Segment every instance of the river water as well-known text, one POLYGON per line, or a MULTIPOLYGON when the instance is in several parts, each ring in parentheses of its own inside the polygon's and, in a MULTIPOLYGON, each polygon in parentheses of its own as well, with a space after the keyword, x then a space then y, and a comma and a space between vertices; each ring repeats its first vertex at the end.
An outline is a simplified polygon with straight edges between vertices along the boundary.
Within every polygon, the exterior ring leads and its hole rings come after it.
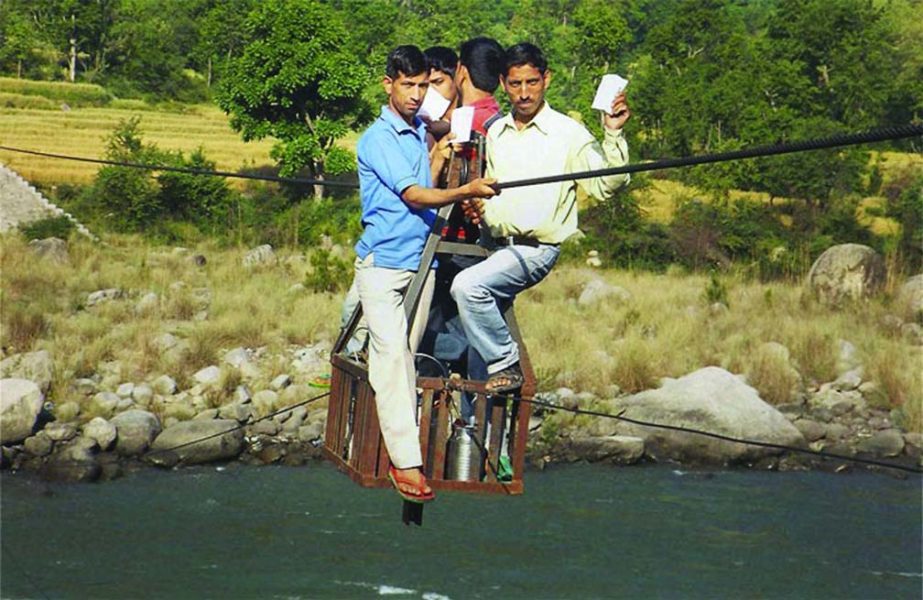
POLYGON ((22 474, 0 475, 2 539, 0 594, 3 598, 421 598, 430 600, 466 598, 915 598, 923 596, 921 545, 921 478, 901 480, 868 472, 850 474, 680 471, 664 467, 620 468, 575 464, 527 474, 525 496, 505 497, 444 493, 425 510, 423 528, 402 525, 400 499, 390 490, 363 490, 325 463, 301 467, 205 467, 175 471, 143 471, 103 484, 50 484, 22 474))

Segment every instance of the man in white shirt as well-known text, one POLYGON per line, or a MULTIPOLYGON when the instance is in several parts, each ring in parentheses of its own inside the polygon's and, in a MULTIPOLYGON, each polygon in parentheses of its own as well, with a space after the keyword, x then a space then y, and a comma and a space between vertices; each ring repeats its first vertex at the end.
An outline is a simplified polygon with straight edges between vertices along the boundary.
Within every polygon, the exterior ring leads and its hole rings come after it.
MULTIPOLYGON (((496 393, 514 390, 522 385, 523 378, 519 363, 519 351, 502 316, 501 305, 540 281, 548 274, 558 259, 561 243, 577 231, 576 186, 580 185, 587 193, 605 201, 630 180, 627 174, 507 189, 489 201, 471 200, 466 210, 486 223, 499 247, 491 256, 457 275, 451 289, 468 339, 488 365, 487 391, 496 393)), ((539 176, 571 173, 622 166, 628 163, 628 150, 621 128, 631 115, 623 93, 613 100, 610 113, 602 115, 606 138, 601 146, 579 122, 552 109, 543 98, 552 76, 541 50, 530 43, 519 43, 507 50, 502 83, 513 110, 490 127, 487 138, 487 176, 503 182, 539 176)))

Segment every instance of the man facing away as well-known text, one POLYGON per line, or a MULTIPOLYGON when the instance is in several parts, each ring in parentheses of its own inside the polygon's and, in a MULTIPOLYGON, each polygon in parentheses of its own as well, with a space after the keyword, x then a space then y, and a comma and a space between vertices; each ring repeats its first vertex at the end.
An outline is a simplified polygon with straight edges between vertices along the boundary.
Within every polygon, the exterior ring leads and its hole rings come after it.
MULTIPOLYGON (((455 277, 450 293, 457 304, 467 338, 488 365, 487 391, 496 393, 514 390, 523 384, 523 376, 519 364, 519 350, 502 315, 500 304, 511 301, 518 293, 536 284, 546 277, 558 259, 561 243, 577 231, 576 188, 578 184, 590 195, 605 201, 630 179, 627 174, 509 189, 497 198, 484 202, 476 200, 467 203, 469 214, 480 217, 489 228, 499 248, 487 259, 464 270, 455 277)), ((490 127, 487 138, 487 175, 502 182, 544 175, 564 174, 626 165, 629 152, 621 129, 631 115, 623 93, 613 100, 610 113, 603 115, 605 137, 602 147, 581 124, 551 108, 544 98, 552 77, 540 48, 528 43, 520 43, 507 50, 502 84, 512 107, 512 111, 490 127)))
MULTIPOLYGON (((364 232, 356 245, 355 281, 369 330, 369 381, 376 394, 376 405, 383 438, 391 460, 389 477, 400 495, 411 502, 432 501, 434 495, 421 470, 422 462, 416 413, 416 377, 411 349, 416 347, 423 328, 416 325, 414 339, 409 340, 403 295, 419 267, 425 241, 436 218, 435 208, 462 200, 495 195, 487 180, 479 179, 454 189, 433 189, 423 123, 416 115, 428 87, 429 71, 424 54, 416 46, 399 46, 388 55, 383 86, 389 100, 379 117, 360 138, 357 149, 364 232)), ((419 301, 417 322, 425 318, 432 293, 431 275, 419 301)))

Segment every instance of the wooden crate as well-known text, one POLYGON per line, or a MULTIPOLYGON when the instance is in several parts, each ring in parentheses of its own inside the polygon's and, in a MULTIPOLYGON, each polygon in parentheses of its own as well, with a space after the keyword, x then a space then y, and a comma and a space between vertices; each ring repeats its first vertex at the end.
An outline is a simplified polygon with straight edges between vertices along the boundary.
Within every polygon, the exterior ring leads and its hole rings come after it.
MULTIPOLYGON (((418 377, 417 385, 422 391, 418 405, 421 449, 424 461, 423 469, 430 485, 434 489, 518 495, 523 492, 522 478, 531 409, 531 403, 499 397, 490 398, 484 393, 483 382, 426 377, 418 377), (453 396, 463 390, 475 393, 476 437, 487 452, 482 481, 460 481, 447 479, 447 451, 452 428, 450 412, 453 396), (508 436, 508 452, 513 468, 512 481, 498 482, 496 474, 504 434, 508 436)), ((374 393, 369 383, 366 365, 341 355, 334 355, 331 361, 332 367, 331 388, 325 439, 325 454, 336 466, 363 487, 390 487, 387 475, 389 459, 380 431, 374 393)), ((519 396, 530 400, 534 391, 534 377, 526 359, 523 363, 526 382, 519 396)))

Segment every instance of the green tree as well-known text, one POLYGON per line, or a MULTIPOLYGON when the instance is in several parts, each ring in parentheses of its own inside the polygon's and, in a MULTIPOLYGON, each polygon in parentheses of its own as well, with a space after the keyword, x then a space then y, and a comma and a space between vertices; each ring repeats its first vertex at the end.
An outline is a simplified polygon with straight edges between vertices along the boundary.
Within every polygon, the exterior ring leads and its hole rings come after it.
MULTIPOLYGON (((349 50, 349 35, 341 15, 330 7, 314 0, 269 0, 248 15, 245 25, 248 40, 239 56, 231 60, 217 97, 219 105, 231 115, 231 124, 247 141, 271 136, 278 140, 271 154, 281 165, 283 175, 290 175, 307 166, 316 179, 355 168, 355 160, 351 152, 336 146, 335 142, 371 115, 368 106, 360 97, 370 74, 349 50)), ((324 195, 321 186, 315 186, 315 198, 324 195)))

